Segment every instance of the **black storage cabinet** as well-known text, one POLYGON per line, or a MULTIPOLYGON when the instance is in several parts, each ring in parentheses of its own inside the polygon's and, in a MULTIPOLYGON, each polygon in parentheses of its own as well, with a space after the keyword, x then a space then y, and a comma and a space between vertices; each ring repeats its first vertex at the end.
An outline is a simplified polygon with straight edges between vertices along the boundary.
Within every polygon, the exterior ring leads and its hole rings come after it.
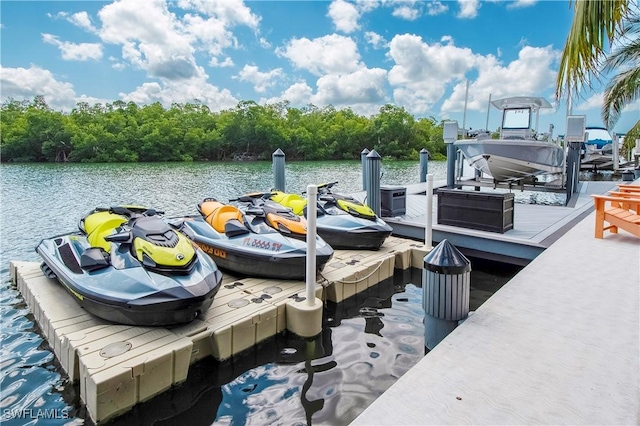
POLYGON ((380 186, 381 215, 384 217, 392 217, 406 214, 406 187, 396 186, 380 186))
POLYGON ((449 225, 498 233, 503 233, 513 228, 514 218, 514 193, 493 193, 440 188, 437 192, 438 197, 437 206, 437 224, 449 225))

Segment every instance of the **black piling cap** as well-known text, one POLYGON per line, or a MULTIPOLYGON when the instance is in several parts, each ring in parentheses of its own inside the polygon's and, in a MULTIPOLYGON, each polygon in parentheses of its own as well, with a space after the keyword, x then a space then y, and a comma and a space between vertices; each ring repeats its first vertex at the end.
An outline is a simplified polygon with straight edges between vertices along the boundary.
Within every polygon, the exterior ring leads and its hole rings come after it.
POLYGON ((436 247, 432 249, 430 253, 425 256, 424 261, 424 268, 433 272, 449 275, 460 274, 471 271, 471 265, 469 260, 453 245, 444 238, 436 247))

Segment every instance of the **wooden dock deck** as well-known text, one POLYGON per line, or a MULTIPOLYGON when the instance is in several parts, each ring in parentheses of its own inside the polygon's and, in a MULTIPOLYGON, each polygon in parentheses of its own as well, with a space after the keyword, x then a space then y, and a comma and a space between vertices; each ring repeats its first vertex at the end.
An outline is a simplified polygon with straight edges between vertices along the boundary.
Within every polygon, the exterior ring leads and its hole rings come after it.
POLYGON ((622 230, 617 234, 606 233, 604 240, 594 238, 595 216, 592 212, 561 237, 504 286, 363 412, 352 424, 361 425, 472 424, 640 424, 640 239, 622 230))
MULTIPOLYGON (((437 215, 437 194, 433 200, 433 230, 432 234, 434 244, 446 239, 467 255, 501 261, 524 266, 540 254, 569 229, 593 210, 593 202, 591 194, 603 194, 615 187, 616 182, 607 181, 580 182, 579 193, 570 206, 516 203, 514 209, 514 227, 503 234, 438 224, 437 215)), ((393 227, 395 235, 424 241, 426 214, 426 182, 406 186, 406 214, 394 217, 382 218, 393 227)), ((446 182, 440 181, 434 183, 434 188, 446 186, 446 182)), ((353 196, 362 200, 367 193, 358 193, 353 196)), ((515 187, 512 192, 520 192, 515 187)))
MULTIPOLYGON (((239 278, 225 273, 222 285, 212 307, 203 315, 189 324, 172 327, 140 327, 113 324, 87 313, 64 289, 56 280, 46 278, 42 273, 37 262, 22 262, 12 261, 10 267, 11 276, 33 314, 60 363, 73 382, 80 382, 80 396, 94 422, 100 422, 127 411, 137 403, 148 399, 187 379, 190 364, 209 356, 226 359, 287 328, 287 309, 306 302, 300 296, 305 296, 305 283, 301 281, 254 278, 239 278)), ((333 257, 325 267, 316 285, 316 296, 331 301, 340 302, 394 275, 394 269, 420 268, 427 251, 419 242, 389 236, 379 251, 336 250, 333 257)))

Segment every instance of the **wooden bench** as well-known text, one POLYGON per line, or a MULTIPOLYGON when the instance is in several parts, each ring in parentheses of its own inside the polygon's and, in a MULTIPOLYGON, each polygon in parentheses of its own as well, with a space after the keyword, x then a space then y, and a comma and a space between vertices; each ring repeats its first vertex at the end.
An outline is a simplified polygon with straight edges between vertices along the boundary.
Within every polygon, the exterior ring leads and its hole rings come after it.
POLYGON ((605 230, 609 230, 612 233, 618 233, 618 227, 640 238, 640 215, 637 213, 640 212, 640 196, 636 197, 622 197, 610 195, 591 195, 594 199, 596 213, 595 224, 595 238, 603 239, 605 230), (605 227, 605 222, 611 224, 605 227))

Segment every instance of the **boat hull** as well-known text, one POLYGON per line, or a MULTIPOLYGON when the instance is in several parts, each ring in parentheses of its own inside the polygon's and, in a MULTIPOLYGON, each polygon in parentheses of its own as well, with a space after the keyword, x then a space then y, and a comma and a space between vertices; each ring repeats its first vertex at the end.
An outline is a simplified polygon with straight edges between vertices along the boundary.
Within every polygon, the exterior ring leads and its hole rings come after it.
POLYGON ((196 250, 197 259, 190 271, 176 274, 158 273, 147 270, 126 254, 114 248, 109 266, 95 271, 87 271, 80 268, 82 252, 91 247, 83 234, 76 233, 42 240, 35 249, 43 259, 42 269, 48 277, 57 279, 76 301, 91 314, 112 322, 140 326, 163 326, 190 322, 205 312, 211 306, 220 286, 222 274, 213 261, 200 250, 196 250))
POLYGON ((553 173, 562 173, 564 165, 564 150, 559 146, 548 142, 527 140, 483 139, 477 140, 460 140, 455 142, 456 148, 460 149, 467 160, 472 166, 490 175, 497 181, 515 181, 542 174, 553 173))
MULTIPOLYGON (((174 223, 214 260, 219 267, 240 275, 281 279, 304 279, 306 275, 306 241, 285 236, 276 231, 262 234, 247 233, 230 238, 217 232, 202 217, 186 217, 180 224, 174 223)), ((319 237, 316 246, 316 269, 321 271, 333 254, 333 248, 319 237)))

